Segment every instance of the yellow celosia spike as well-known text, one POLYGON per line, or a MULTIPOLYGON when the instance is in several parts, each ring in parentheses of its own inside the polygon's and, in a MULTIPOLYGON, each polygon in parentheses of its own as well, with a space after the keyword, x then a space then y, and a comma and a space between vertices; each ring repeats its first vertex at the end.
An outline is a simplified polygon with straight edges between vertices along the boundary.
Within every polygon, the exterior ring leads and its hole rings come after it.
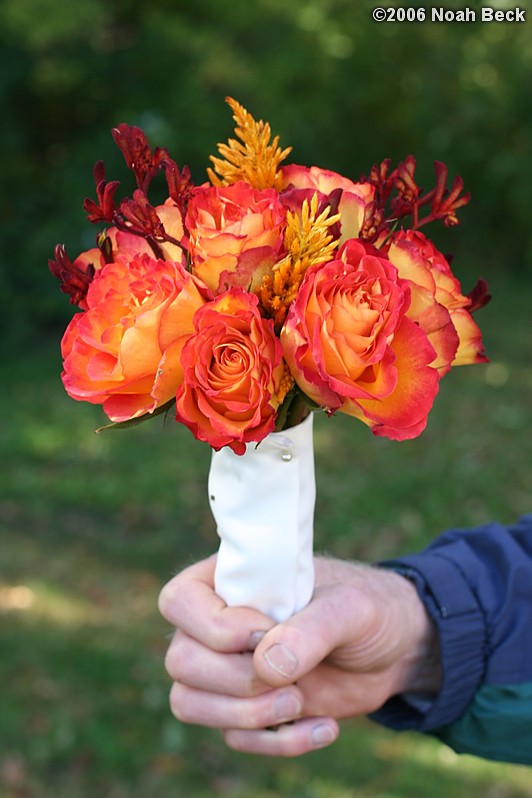
POLYGON ((308 266, 329 260, 337 246, 337 242, 329 232, 329 228, 341 219, 339 214, 329 216, 330 209, 326 208, 320 215, 316 216, 318 208, 318 196, 315 192, 309 204, 306 199, 302 204, 301 215, 288 211, 287 216, 287 224, 285 236, 285 247, 290 253, 293 260, 308 261, 308 266))
POLYGON ((279 405, 281 405, 286 397, 287 393, 293 388, 295 382, 294 378, 291 373, 289 368, 285 361, 283 361, 284 372, 276 395, 276 399, 279 405))
POLYGON ((228 185, 243 179, 254 188, 260 190, 267 188, 280 188, 281 175, 279 165, 291 151, 291 147, 282 150, 279 146, 279 137, 275 136, 270 144, 271 132, 270 125, 261 120, 257 122, 249 112, 233 98, 227 97, 226 101, 233 110, 233 117, 236 123, 235 134, 240 140, 229 139, 227 144, 217 144, 221 158, 210 156, 214 169, 208 168, 207 174, 214 186, 228 185))
POLYGON ((302 206, 300 215, 291 211, 287 211, 284 245, 288 254, 273 267, 273 276, 264 277, 259 293, 259 298, 264 309, 274 320, 275 327, 279 330, 284 322, 289 306, 296 296, 306 271, 310 266, 329 261, 333 256, 339 242, 330 234, 330 229, 340 218, 339 214, 329 216, 330 209, 326 208, 318 217, 318 196, 316 192, 309 203, 305 200, 302 206))

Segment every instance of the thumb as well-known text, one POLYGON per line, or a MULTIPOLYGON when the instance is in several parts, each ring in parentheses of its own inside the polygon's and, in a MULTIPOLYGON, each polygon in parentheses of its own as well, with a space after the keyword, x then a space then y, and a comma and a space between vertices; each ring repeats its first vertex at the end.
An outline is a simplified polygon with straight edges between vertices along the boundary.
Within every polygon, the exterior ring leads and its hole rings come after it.
POLYGON ((346 642, 353 633, 353 623, 348 621, 351 614, 339 597, 323 594, 316 597, 304 609, 284 622, 275 626, 262 637, 254 652, 254 668, 259 678, 268 684, 277 687, 292 683, 312 670, 336 648, 346 642))

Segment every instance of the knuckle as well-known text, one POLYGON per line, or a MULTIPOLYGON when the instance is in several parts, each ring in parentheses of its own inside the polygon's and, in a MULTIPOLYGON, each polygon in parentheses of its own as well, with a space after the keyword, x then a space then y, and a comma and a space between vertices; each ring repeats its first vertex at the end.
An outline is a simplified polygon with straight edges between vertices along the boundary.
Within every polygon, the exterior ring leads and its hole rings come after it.
POLYGON ((179 680, 179 662, 180 658, 178 650, 179 646, 175 636, 166 652, 164 660, 164 666, 167 673, 172 679, 179 680))
POLYGON ((278 714, 276 713, 275 694, 270 693, 265 695, 241 699, 238 703, 238 727, 243 730, 254 731, 272 727, 279 723, 278 714))
POLYGON ((226 745, 231 749, 240 753, 260 753, 260 750, 250 744, 250 733, 245 731, 244 732, 238 729, 223 730, 223 738, 226 745))
POLYGON ((186 680, 192 669, 193 671, 193 664, 192 647, 189 640, 181 633, 177 631, 166 653, 164 663, 166 671, 171 678, 176 681, 181 681, 186 680))
POLYGON ((209 631, 209 637, 208 644, 211 649, 218 652, 223 652, 228 651, 231 649, 228 631, 225 625, 217 618, 215 623, 209 631))
POLYGON ((187 699, 187 689, 176 683, 174 683, 170 692, 170 708, 172 713, 176 719, 183 723, 189 724, 194 722, 194 718, 191 709, 191 704, 187 699))
POLYGON ((257 729, 262 727, 269 722, 268 714, 265 710, 260 700, 245 699, 240 702, 239 717, 239 725, 242 729, 251 730, 257 729))
POLYGON ((166 672, 170 678, 174 679, 175 677, 174 675, 175 671, 173 659, 173 652, 172 647, 169 647, 165 655, 164 660, 164 667, 166 672))
POLYGON ((182 577, 180 573, 163 586, 158 597, 158 610, 162 617, 170 623, 174 625, 178 625, 179 606, 180 604, 178 598, 181 592, 182 577))
POLYGON ((172 591, 169 583, 162 588, 159 594, 158 599, 158 610, 162 617, 166 620, 170 621, 169 615, 169 611, 171 603, 171 597, 172 591))
POLYGON ((237 648, 236 639, 238 632, 227 616, 227 614, 222 610, 217 613, 209 630, 209 647, 216 651, 223 653, 233 652, 237 648))

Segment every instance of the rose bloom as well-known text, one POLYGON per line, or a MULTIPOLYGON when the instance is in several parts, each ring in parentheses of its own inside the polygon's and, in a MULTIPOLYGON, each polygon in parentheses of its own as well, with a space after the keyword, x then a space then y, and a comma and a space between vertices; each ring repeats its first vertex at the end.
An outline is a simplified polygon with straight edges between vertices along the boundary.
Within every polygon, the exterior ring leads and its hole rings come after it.
POLYGON ((416 437, 424 428, 438 388, 439 374, 431 365, 435 358, 435 352, 424 331, 406 315, 410 301, 410 285, 398 276, 396 268, 371 245, 353 239, 344 245, 340 257, 324 265, 310 268, 291 307, 281 335, 285 358, 298 385, 314 401, 331 412, 338 410, 358 418, 369 426, 375 434, 398 440, 416 437))
POLYGON ((400 276, 410 282, 412 293, 412 302, 408 315, 424 329, 437 352, 436 366, 443 376, 452 366, 487 362, 483 347, 481 333, 468 310, 472 301, 462 294, 460 283, 453 274, 447 260, 420 231, 406 230, 394 234, 388 253, 389 260, 397 267, 400 276))
POLYGON ((63 383, 68 394, 75 399, 103 405, 103 409, 110 419, 117 422, 128 420, 153 411, 173 397, 182 379, 180 359, 181 350, 187 338, 193 331, 192 315, 210 298, 207 289, 178 262, 158 260, 142 254, 129 261, 124 258, 102 266, 89 287, 86 299, 87 309, 73 317, 62 340, 62 353, 64 360, 63 383))
POLYGON ((255 190, 242 180, 226 187, 201 186, 195 189, 188 205, 185 225, 189 235, 189 245, 194 271, 215 293, 221 293, 231 286, 240 286, 254 290, 260 283, 264 275, 269 272, 277 259, 283 243, 283 230, 286 213, 275 189, 255 190))
POLYGON ((273 323, 260 316, 257 297, 239 288, 234 287, 199 309, 194 317, 195 333, 187 341, 181 353, 184 378, 177 392, 176 403, 176 419, 187 425, 197 439, 208 442, 216 451, 227 444, 237 455, 245 452, 247 442, 259 442, 274 429, 275 414, 279 403, 277 397, 284 371, 281 345, 273 330, 273 323))
MULTIPOLYGON (((112 226, 104 232, 111 244, 111 260, 116 261, 121 257, 129 259, 145 254, 154 257, 154 253, 148 242, 144 237, 120 230, 112 226)), ((168 234, 178 241, 183 237, 183 227, 181 213, 172 199, 168 198, 163 205, 157 205, 155 209, 168 234)), ((102 252, 97 246, 79 254, 72 263, 75 267, 86 273, 90 265, 98 272, 105 265, 106 261, 102 252)), ((165 242, 159 245, 164 259, 182 262, 182 250, 177 244, 165 242)), ((80 308, 85 311, 88 307, 85 297, 78 303, 80 308)))
POLYGON ((341 230, 340 243, 358 236, 364 217, 366 205, 374 199, 374 187, 369 183, 356 183, 333 171, 322 169, 316 166, 308 167, 292 164, 282 168, 282 186, 285 194, 290 194, 292 190, 301 197, 300 202, 306 197, 310 202, 311 195, 316 191, 323 195, 329 195, 333 190, 341 189, 342 193, 338 209, 341 216, 341 230), (298 190, 307 189, 309 196, 305 196, 298 190))

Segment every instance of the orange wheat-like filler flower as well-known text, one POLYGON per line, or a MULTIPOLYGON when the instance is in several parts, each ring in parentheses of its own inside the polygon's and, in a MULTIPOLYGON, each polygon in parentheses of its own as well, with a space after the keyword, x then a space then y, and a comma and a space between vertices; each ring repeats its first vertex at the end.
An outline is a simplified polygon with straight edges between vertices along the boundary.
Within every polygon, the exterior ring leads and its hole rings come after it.
POLYGON ((250 113, 233 98, 227 97, 226 101, 233 110, 233 117, 236 123, 235 135, 242 140, 229 139, 227 144, 218 143, 218 151, 224 158, 210 157, 215 169, 207 168, 207 175, 214 186, 230 185, 240 180, 246 181, 251 187, 260 190, 270 188, 281 189, 281 173, 279 169, 280 164, 292 150, 291 146, 282 150, 279 146, 279 136, 275 136, 270 144, 271 126, 262 120, 256 121, 250 113))
POLYGON ((290 304, 295 298, 305 273, 310 266, 330 260, 339 243, 329 232, 331 226, 339 222, 340 214, 330 215, 330 206, 318 214, 318 196, 315 192, 309 205, 308 201, 304 200, 300 214, 287 211, 284 245, 288 254, 273 267, 273 276, 265 275, 258 293, 261 304, 267 314, 273 318, 276 329, 280 329, 286 317, 290 304))

